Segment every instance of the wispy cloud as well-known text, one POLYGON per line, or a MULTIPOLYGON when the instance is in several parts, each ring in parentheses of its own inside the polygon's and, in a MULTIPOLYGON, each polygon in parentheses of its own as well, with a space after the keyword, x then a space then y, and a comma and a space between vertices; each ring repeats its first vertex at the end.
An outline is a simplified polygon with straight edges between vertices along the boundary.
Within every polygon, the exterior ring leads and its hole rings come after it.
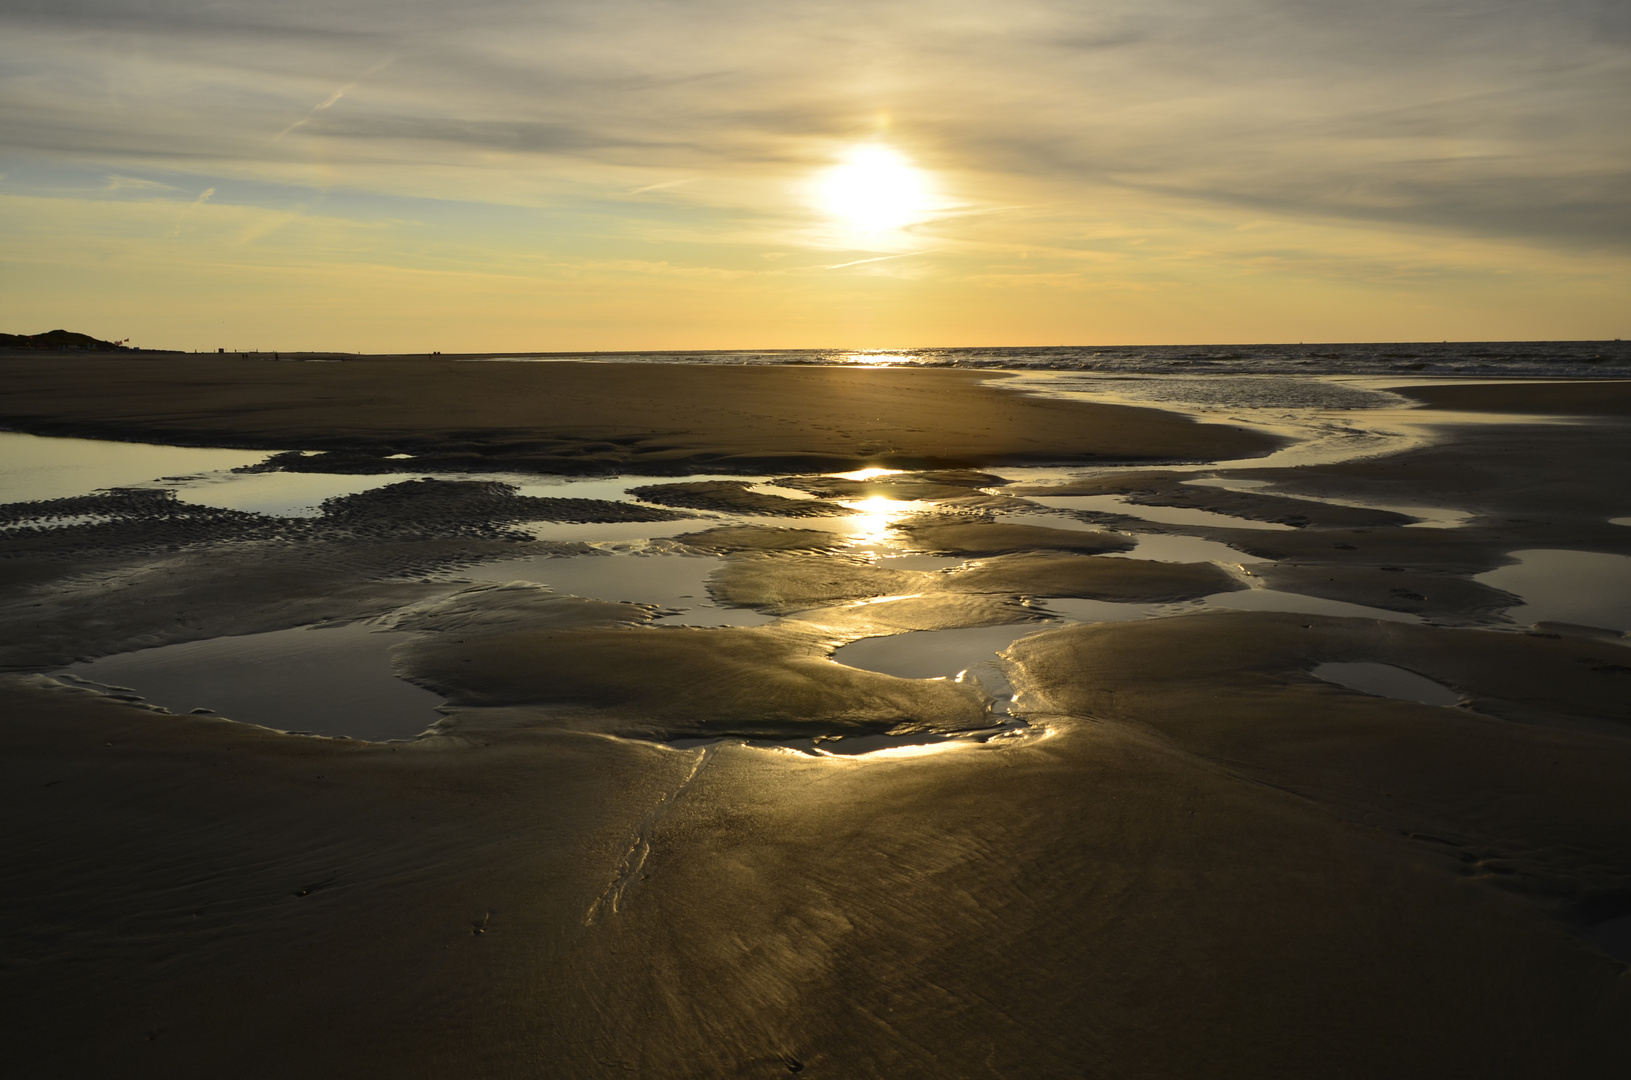
POLYGON ((325 99, 313 107, 306 116, 294 122, 276 134, 271 141, 278 142, 295 130, 307 124, 320 113, 329 109, 339 102, 345 95, 360 85, 363 80, 387 67, 396 58, 388 57, 369 68, 352 80, 337 89, 325 99))
POLYGON ((648 184, 631 190, 628 194, 637 195, 655 191, 672 189, 684 185, 695 182, 696 177, 689 177, 648 184))
POLYGON ((192 210, 208 201, 215 193, 215 187, 210 187, 205 189, 190 203, 180 213, 177 218, 171 236, 179 236, 182 225, 185 220, 192 210))
POLYGON ((102 190, 107 193, 130 190, 135 191, 166 192, 178 190, 174 185, 153 180, 110 173, 106 177, 102 190))
POLYGON ((841 263, 822 266, 821 269, 832 270, 905 258, 926 253, 922 251, 915 251, 855 260, 841 263))

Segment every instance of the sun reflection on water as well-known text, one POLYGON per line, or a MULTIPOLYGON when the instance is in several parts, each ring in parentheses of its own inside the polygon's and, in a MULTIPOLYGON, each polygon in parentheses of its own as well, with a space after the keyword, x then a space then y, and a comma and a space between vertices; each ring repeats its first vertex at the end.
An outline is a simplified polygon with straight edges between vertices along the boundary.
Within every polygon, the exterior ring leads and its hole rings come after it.
MULTIPOLYGON (((888 544, 890 531, 903 518, 932 509, 932 503, 913 500, 900 500, 874 495, 860 500, 840 501, 841 506, 856 512, 844 521, 851 546, 874 546, 888 544)), ((878 475, 888 470, 864 470, 878 475)), ((867 478, 857 475, 857 479, 867 478)))
POLYGON ((864 500, 841 503, 846 507, 857 512, 847 521, 850 536, 862 542, 875 544, 884 542, 894 520, 899 514, 897 501, 875 496, 864 500))
POLYGON ((847 353, 842 357, 843 363, 866 367, 882 367, 915 364, 921 359, 918 354, 886 350, 870 350, 847 353))
POLYGON ((924 757, 977 747, 981 743, 965 740, 945 740, 888 747, 861 753, 846 754, 821 751, 820 755, 825 758, 859 762, 872 762, 924 757))
POLYGON ((903 473, 903 470, 874 467, 839 473, 829 474, 834 478, 858 481, 864 481, 887 475, 897 475, 903 473))

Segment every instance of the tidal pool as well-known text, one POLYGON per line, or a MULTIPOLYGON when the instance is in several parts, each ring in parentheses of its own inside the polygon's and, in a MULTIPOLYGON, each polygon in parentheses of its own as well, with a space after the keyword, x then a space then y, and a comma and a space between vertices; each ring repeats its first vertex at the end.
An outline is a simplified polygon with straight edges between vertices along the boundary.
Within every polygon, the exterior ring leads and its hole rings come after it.
POLYGON ((649 604, 679 612, 656 620, 665 625, 722 626, 763 625, 774 617, 750 609, 721 607, 713 603, 707 589, 707 580, 725 561, 715 556, 603 554, 565 557, 503 560, 480 565, 463 572, 474 580, 507 582, 519 580, 545 584, 556 592, 612 602, 649 604))
MULTIPOLYGON (((1299 493, 1290 497, 1330 505, 1387 511, 1418 519, 1402 526, 1412 528, 1458 528, 1475 516, 1470 512, 1446 508, 1396 504, 1365 503, 1299 493)), ((1184 481, 1185 485, 1208 487, 1243 493, 1262 493, 1271 486, 1269 481, 1254 479, 1242 479, 1223 477, 1204 477, 1184 481)))
POLYGON ((440 719, 441 697, 396 677, 390 649, 409 636, 360 623, 331 627, 307 627, 181 643, 114 655, 71 665, 56 675, 133 693, 176 714, 202 710, 230 719, 284 731, 378 741, 412 739, 440 719))
POLYGON ((1119 557, 1162 562, 1206 562, 1240 566, 1271 561, 1239 551, 1221 542, 1179 535, 1141 533, 1132 535, 1138 544, 1131 552, 1107 553, 1106 557, 1119 557))
POLYGON ((1089 532, 1108 532, 1127 537, 1138 545, 1131 551, 1105 553, 1103 557, 1116 557, 1165 562, 1208 562, 1239 565, 1270 561, 1237 550, 1222 542, 1184 535, 1155 533, 1132 533, 1119 530, 1105 530, 1102 526, 1082 521, 1066 514, 1045 514, 1016 512, 996 516, 997 523, 1089 532))
POLYGON ((1260 521, 1191 508, 1146 505, 1130 502, 1118 495, 1054 496, 1025 496, 1037 504, 1063 510, 1081 510, 1122 515, 1162 524, 1270 531, 1290 531, 1293 526, 1277 522, 1260 521))
POLYGON ((1509 552, 1519 562, 1477 575, 1475 580, 1519 596, 1525 603, 1508 611, 1508 617, 1519 623, 1558 622, 1626 632, 1631 630, 1631 556, 1571 550, 1532 549, 1509 552))
POLYGON ((842 646, 833 652, 834 661, 853 667, 911 679, 949 678, 960 680, 972 677, 993 700, 992 712, 998 716, 1009 715, 1015 690, 998 655, 1020 638, 1049 629, 1058 629, 1059 623, 1032 623, 929 631, 914 631, 891 636, 866 638, 842 646))
POLYGON ((1460 694, 1446 686, 1411 671, 1391 665, 1371 662, 1328 662, 1316 666, 1310 673, 1316 678, 1361 693, 1436 706, 1455 706, 1461 699, 1460 694))
POLYGON ((258 463, 267 457, 267 452, 180 447, 86 439, 46 437, 0 431, 0 503, 69 498, 108 488, 139 484, 170 476, 224 470, 258 463))
POLYGON ((641 521, 598 523, 551 522, 542 521, 514 524, 515 529, 541 541, 576 542, 595 544, 616 544, 671 537, 685 533, 700 531, 718 523, 709 519, 684 518, 672 521, 641 521))
POLYGON ((1268 589, 1251 589, 1207 596, 1201 601, 1208 607, 1231 610, 1284 612, 1355 618, 1366 618, 1418 624, 1421 618, 1413 614, 1268 589))
POLYGON ((174 489, 177 500, 195 504, 282 517, 314 517, 321 514, 321 503, 327 499, 371 490, 408 479, 400 474, 351 475, 281 472, 237 474, 227 472, 194 476, 170 481, 162 485, 174 489))

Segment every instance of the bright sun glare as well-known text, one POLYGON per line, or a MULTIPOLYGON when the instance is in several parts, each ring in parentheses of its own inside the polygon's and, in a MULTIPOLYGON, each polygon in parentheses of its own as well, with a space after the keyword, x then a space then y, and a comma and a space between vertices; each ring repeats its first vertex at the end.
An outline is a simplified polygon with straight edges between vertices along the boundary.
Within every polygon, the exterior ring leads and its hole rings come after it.
POLYGON ((820 195, 823 207, 836 217, 856 227, 870 231, 898 229, 926 217, 931 205, 930 194, 923 173, 897 151, 886 146, 873 144, 859 147, 849 153, 843 163, 831 169, 820 182, 820 195))

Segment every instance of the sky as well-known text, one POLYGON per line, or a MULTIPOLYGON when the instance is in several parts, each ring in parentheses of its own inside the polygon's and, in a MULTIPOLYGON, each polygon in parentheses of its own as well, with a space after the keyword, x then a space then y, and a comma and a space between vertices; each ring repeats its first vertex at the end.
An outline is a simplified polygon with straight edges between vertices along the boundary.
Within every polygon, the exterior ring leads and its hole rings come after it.
POLYGON ((406 351, 824 348, 1252 342, 1631 338, 1631 0, 784 0, 279 0, 0 0, 0 330, 27 334, 60 327, 156 348, 406 351))

